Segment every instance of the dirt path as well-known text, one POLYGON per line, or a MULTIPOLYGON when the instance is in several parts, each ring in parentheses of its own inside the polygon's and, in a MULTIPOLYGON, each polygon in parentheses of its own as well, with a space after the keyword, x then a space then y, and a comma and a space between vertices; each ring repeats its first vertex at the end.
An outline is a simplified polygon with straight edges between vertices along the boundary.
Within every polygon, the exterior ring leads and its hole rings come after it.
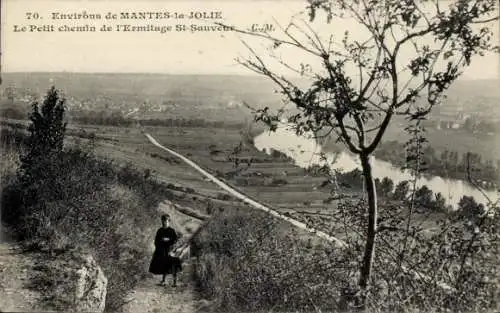
POLYGON ((132 291, 128 297, 127 302, 123 308, 123 313, 157 313, 164 312, 193 313, 197 312, 197 307, 190 275, 190 265, 185 263, 184 270, 178 278, 177 287, 171 287, 171 276, 167 277, 167 286, 159 286, 157 285, 160 280, 160 276, 154 277, 152 276, 143 282, 132 291))
MULTIPOLYGON (((186 259, 183 263, 183 270, 178 276, 177 286, 172 288, 172 277, 167 275, 167 286, 157 286, 162 276, 149 275, 147 279, 139 284, 126 298, 126 303, 123 307, 123 313, 161 313, 166 312, 191 313, 200 312, 201 306, 206 303, 202 300, 196 299, 193 283, 191 277, 192 265, 190 260, 186 259)), ((171 219, 171 226, 184 237, 182 240, 188 237, 200 227, 201 221, 183 213, 176 209, 176 205, 166 200, 158 206, 158 213, 166 213, 170 215, 171 219)), ((151 244, 150 250, 151 255, 155 247, 151 244)))
POLYGON ((0 242, 0 312, 30 312, 41 311, 39 305, 40 293, 33 290, 29 285, 33 271, 34 261, 29 255, 21 253, 17 246, 12 242, 0 242))

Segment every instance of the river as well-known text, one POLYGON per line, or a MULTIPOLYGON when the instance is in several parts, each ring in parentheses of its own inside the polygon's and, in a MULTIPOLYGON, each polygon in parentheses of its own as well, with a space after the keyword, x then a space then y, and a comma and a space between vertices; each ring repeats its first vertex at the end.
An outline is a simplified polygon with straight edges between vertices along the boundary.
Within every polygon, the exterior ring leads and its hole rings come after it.
MULTIPOLYGON (((327 164, 332 168, 345 172, 349 172, 356 168, 361 168, 359 160, 354 156, 346 152, 335 153, 331 152, 325 152, 323 157, 321 157, 322 147, 316 140, 310 137, 296 135, 295 131, 290 128, 283 125, 278 128, 275 132, 265 132, 259 135, 254 138, 254 145, 258 150, 270 153, 272 149, 281 152, 294 159, 296 165, 306 168, 314 164, 322 165, 327 164)), ((420 177, 417 181, 417 186, 427 185, 435 193, 439 192, 446 198, 446 203, 455 208, 463 195, 473 196, 475 200, 481 203, 485 203, 486 199, 482 193, 468 182, 460 180, 443 178, 438 176, 426 175, 426 177, 420 177)), ((394 186, 404 180, 411 180, 412 178, 410 171, 403 171, 386 161, 378 160, 372 157, 373 176, 380 179, 387 177, 394 181, 394 186)), ((495 190, 484 191, 492 201, 498 200, 499 195, 495 190)))

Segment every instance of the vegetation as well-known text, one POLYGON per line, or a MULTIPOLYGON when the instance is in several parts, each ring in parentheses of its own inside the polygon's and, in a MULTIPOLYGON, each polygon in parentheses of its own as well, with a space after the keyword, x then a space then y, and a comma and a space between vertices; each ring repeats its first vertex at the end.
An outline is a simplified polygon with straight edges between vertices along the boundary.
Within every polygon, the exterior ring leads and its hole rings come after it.
MULTIPOLYGON (((358 207, 367 204, 363 201, 349 200, 341 203, 334 212, 319 215, 298 213, 286 214, 313 227, 341 235, 351 248, 347 250, 336 249, 329 243, 322 241, 312 241, 310 237, 288 228, 264 213, 247 209, 229 210, 215 214, 194 240, 192 250, 195 257, 194 268, 194 278, 201 296, 212 301, 211 312, 233 312, 237 311, 266 312, 289 312, 293 311, 310 312, 349 312, 356 304, 356 295, 351 292, 356 285, 357 267, 366 234, 362 230, 367 226, 358 207)), ((494 252, 499 242, 492 242, 499 232, 492 229, 498 221, 498 215, 492 219, 484 220, 480 230, 480 238, 468 249, 469 244, 475 231, 470 223, 482 219, 481 215, 477 215, 471 220, 455 213, 437 222, 438 231, 429 231, 420 226, 412 227, 411 246, 405 253, 404 257, 411 267, 401 267, 397 262, 403 249, 407 209, 399 202, 395 204, 382 204, 380 212, 380 252, 374 262, 375 278, 367 304, 367 312, 469 312, 491 312, 497 306, 498 288, 494 279, 498 265, 494 252), (457 289, 453 290, 441 289, 439 283, 444 283, 457 289), (426 278, 417 278, 411 274, 413 269, 426 278)))
MULTIPOLYGON (((330 172, 319 169, 314 175, 318 183, 325 174, 329 184, 337 180, 343 190, 335 190, 327 212, 287 213, 311 226, 345 238, 352 250, 346 251, 332 250, 328 243, 314 243, 259 212, 233 209, 217 213, 204 231, 199 233, 195 242, 198 248, 195 276, 201 294, 214 301, 214 311, 229 310, 283 310, 322 311, 339 310, 356 303, 356 277, 362 257, 367 227, 365 211, 367 201, 360 201, 355 193, 343 192, 348 187, 361 190, 364 185, 361 170, 329 177, 330 172)), ((393 188, 392 180, 385 178, 374 182, 380 200, 377 252, 374 258, 372 284, 367 303, 372 312, 436 311, 481 312, 495 306, 498 290, 494 283, 498 263, 493 252, 498 250, 498 217, 483 219, 491 205, 479 205, 473 198, 463 197, 457 214, 430 215, 441 217, 437 228, 427 227, 427 221, 412 206, 423 208, 424 213, 446 212, 442 195, 433 193, 425 186, 415 190, 413 181, 404 182, 393 188), (438 286, 440 282, 459 287, 449 295, 438 286), (415 269, 431 279, 417 279, 404 268, 415 269)), ((59 251, 74 246, 74 239, 85 243, 95 254, 110 279, 108 310, 112 311, 119 306, 122 293, 132 287, 143 272, 140 264, 147 261, 146 240, 126 231, 133 227, 138 233, 148 233, 155 204, 162 197, 172 197, 148 179, 152 173, 130 167, 118 167, 115 163, 98 158, 89 147, 81 146, 75 149, 56 149, 54 164, 63 168, 54 186, 66 197, 53 199, 55 192, 45 189, 35 195, 43 204, 26 208, 23 219, 39 228, 26 242, 43 250, 59 251), (34 212, 43 212, 43 222, 34 212)), ((18 155, 28 156, 26 137, 18 131, 2 131, 2 146, 11 148, 2 149, 2 204, 8 203, 7 213, 21 203, 18 155)), ((272 167, 262 163, 264 172, 244 172, 240 176, 263 176, 271 184, 276 171, 291 161, 284 154, 276 153, 274 158, 253 158, 252 163, 273 162, 272 167)), ((199 159, 207 144, 207 131, 203 128, 198 130, 200 139, 191 133, 182 137, 183 141, 189 139, 190 149, 184 149, 199 159)), ((177 162, 152 151, 149 155, 156 161, 168 161, 162 167, 178 180, 182 180, 180 172, 174 172, 177 162)), ((297 191, 297 206, 310 206, 320 193, 297 191)), ((163 139, 170 144, 180 138, 171 135, 171 130, 183 123, 174 118, 163 139)), ((226 151, 225 141, 234 142, 230 136, 224 137, 214 135, 210 142, 217 142, 217 148, 226 151)), ((297 177, 299 170, 289 178, 276 180, 298 190, 297 177)), ((276 187, 275 203, 287 201, 286 189, 276 187)), ((195 189, 170 185, 171 189, 193 194, 195 189)), ((251 142, 251 129, 240 134, 246 144, 251 142)), ((218 211, 208 201, 205 208, 210 215, 218 211)), ((124 138, 113 133, 122 145, 130 144, 124 138)), ((231 200, 230 195, 216 194, 218 199, 231 200)), ((418 164, 427 153, 420 149, 418 164)), ((33 162, 33 174, 41 166, 33 162)), ((13 221, 20 211, 11 211, 13 221)), ((259 177, 256 185, 266 186, 259 177)), ((53 176, 55 172, 50 168, 47 173, 53 176)), ((190 176, 186 184, 195 182, 190 176)), ((38 180, 44 184, 46 178, 38 180)), ((221 169, 227 162, 221 162, 221 169)))
POLYGON ((216 214, 196 237, 193 243, 192 250, 196 258, 194 276, 200 294, 205 298, 213 301, 212 308, 214 312, 259 311, 295 311, 334 310, 342 305, 340 298, 331 296, 342 291, 342 287, 351 280, 352 271, 330 266, 334 259, 342 257, 329 248, 307 246, 307 240, 301 240, 299 235, 293 232, 287 235, 281 231, 279 222, 265 213, 247 209, 240 209, 216 214))
POLYGON ((465 196, 463 196, 460 200, 458 205, 458 209, 456 213, 455 214, 459 217, 463 218, 467 220, 473 220, 479 217, 485 213, 485 208, 483 204, 478 204, 473 197, 465 196))
POLYGON ((100 125, 123 126, 129 126, 133 124, 133 120, 125 117, 121 112, 117 111, 101 110, 103 111, 82 111, 72 112, 72 120, 79 123, 90 125, 100 125))
POLYGON ((496 123, 488 121, 473 117, 467 117, 462 127, 467 131, 472 134, 477 135, 487 135, 490 133, 499 132, 500 130, 500 123, 496 122, 496 123))
MULTIPOLYGON (((226 311, 230 312, 247 310, 260 312, 273 311, 348 311, 356 305, 355 285, 361 251, 366 240, 366 214, 358 209, 367 203, 356 198, 337 198, 337 205, 322 212, 293 212, 285 214, 313 227, 340 237, 349 243, 350 250, 333 249, 328 242, 313 243, 308 237, 293 231, 266 215, 244 210, 231 210, 213 216, 208 225, 196 236, 193 248, 197 256, 194 277, 201 295, 211 300, 213 312, 226 311)), ((442 195, 436 194, 426 186, 414 189, 415 181, 403 181, 393 189, 394 183, 388 177, 375 181, 382 197, 379 219, 379 253, 375 259, 373 284, 367 302, 367 312, 447 312, 450 308, 455 312, 488 312, 497 306, 495 299, 499 288, 493 280, 498 264, 493 257, 496 245, 493 241, 499 233, 491 229, 499 216, 483 221, 479 229, 471 226, 483 217, 484 210, 471 198, 464 196, 461 202, 463 209, 449 214, 442 195), (475 231, 479 231, 481 240, 473 239, 475 231), (408 229, 409 212, 414 216, 408 229), (442 285, 452 286, 455 290, 444 289, 442 285), (413 207, 422 209, 420 213, 412 211, 413 207)), ((346 187, 357 190, 363 189, 363 178, 360 170, 332 175, 327 167, 313 166, 307 170, 309 174, 328 178, 324 186, 333 185, 333 194, 344 195, 346 187), (335 181, 342 187, 335 189, 335 181)), ((412 166, 421 166, 416 147, 421 147, 417 140, 409 143, 408 151, 415 154, 412 166)))
POLYGON ((1 110, 0 115, 5 118, 18 119, 25 119, 27 116, 28 115, 24 112, 13 107, 6 107, 1 110))
POLYGON ((149 260, 147 237, 156 218, 156 207, 159 202, 172 196, 164 187, 145 177, 145 173, 129 165, 122 166, 94 156, 91 146, 64 148, 65 123, 63 122, 64 102, 59 96, 56 90, 52 87, 40 108, 35 102, 31 116, 30 134, 26 136, 19 131, 2 129, 2 219, 16 234, 26 248, 49 253, 80 250, 93 254, 108 279, 107 311, 115 312, 122 302, 122 297, 145 275, 144 266, 149 260))
MULTIPOLYGON (((242 122, 230 121, 211 121, 201 118, 177 118, 135 119, 128 117, 119 111, 107 110, 73 110, 68 117, 72 122, 89 125, 128 126, 134 125, 134 123, 139 122, 145 126, 187 127, 210 128, 208 127, 242 129, 242 136, 244 133, 248 141, 251 129, 242 122)), ((7 107, 2 109, 0 115, 5 118, 20 119, 24 119, 28 116, 24 111, 14 107, 7 107)))

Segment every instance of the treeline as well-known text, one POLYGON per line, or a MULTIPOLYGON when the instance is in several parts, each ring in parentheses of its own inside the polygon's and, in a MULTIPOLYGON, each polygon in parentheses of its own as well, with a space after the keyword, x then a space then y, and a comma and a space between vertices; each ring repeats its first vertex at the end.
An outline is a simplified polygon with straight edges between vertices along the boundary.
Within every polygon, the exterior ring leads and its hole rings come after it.
POLYGON ((477 118, 478 117, 467 117, 464 122, 462 128, 472 134, 486 135, 490 133, 493 133, 500 132, 500 122, 492 122, 477 118))
MULTIPOLYGON (((378 196, 382 199, 398 201, 407 205, 413 202, 414 206, 422 211, 444 212, 448 212, 452 211, 452 206, 446 203, 446 199, 442 193, 438 192, 436 193, 426 185, 416 188, 414 193, 412 192, 413 186, 412 181, 404 180, 396 184, 388 176, 381 179, 376 178, 375 183, 378 196)), ((342 173, 336 173, 335 178, 337 181, 337 185, 341 188, 359 191, 363 190, 363 176, 362 171, 358 169, 351 170, 353 171, 342 173)), ((479 203, 471 196, 463 196, 457 205, 457 209, 456 213, 465 216, 476 216, 484 210, 484 205, 479 203)), ((329 170, 324 167, 315 165, 308 168, 306 171, 315 176, 324 176, 329 170)), ((321 187, 332 186, 333 180, 326 180, 321 185, 321 187)), ((328 203, 333 199, 325 199, 324 203, 328 203)))
MULTIPOLYGON (((145 126, 185 127, 216 128, 222 128, 241 129, 245 126, 243 122, 231 121, 211 121, 199 118, 185 118, 179 117, 175 118, 171 117, 148 119, 134 119, 126 117, 121 111, 97 110, 72 110, 67 118, 72 122, 90 125, 115 126, 121 126, 126 127, 131 126, 138 122, 145 126)), ((7 107, 0 111, 1 116, 5 118, 18 119, 27 119, 29 114, 17 108, 7 107)))
POLYGON ((240 129, 243 127, 243 123, 238 122, 220 121, 211 121, 203 119, 174 118, 168 118, 160 119, 142 119, 138 120, 142 125, 149 126, 156 126, 179 127, 191 127, 214 128, 227 128, 240 129))
POLYGON ((95 111, 88 110, 84 111, 72 111, 70 119, 75 122, 82 124, 95 125, 123 126, 129 126, 133 125, 133 120, 125 117, 121 112, 117 111, 105 111, 107 110, 95 111))
POLYGON ((107 111, 103 110, 99 111, 92 111, 72 111, 72 120, 78 123, 92 125, 129 126, 139 123, 145 126, 183 127, 217 128, 234 128, 238 129, 242 128, 243 124, 238 122, 216 121, 211 121, 199 118, 165 117, 166 118, 135 119, 126 117, 122 112, 116 111, 107 111))
POLYGON ((28 117, 28 113, 19 109, 11 107, 7 107, 2 109, 1 108, 0 115, 1 116, 5 118, 15 119, 22 120, 20 119, 25 119, 28 117))
MULTIPOLYGON (((464 153, 461 155, 454 151, 450 151, 446 149, 439 154, 433 147, 428 146, 423 148, 422 155, 422 162, 425 173, 443 177, 458 179, 467 179, 470 172, 472 179, 485 181, 484 187, 493 187, 493 184, 500 181, 500 158, 495 161, 491 160, 484 160, 479 153, 464 153)), ((397 141, 389 141, 382 144, 375 152, 375 157, 381 160, 387 161, 397 166, 401 167, 405 167, 406 154, 404 144, 397 141)))

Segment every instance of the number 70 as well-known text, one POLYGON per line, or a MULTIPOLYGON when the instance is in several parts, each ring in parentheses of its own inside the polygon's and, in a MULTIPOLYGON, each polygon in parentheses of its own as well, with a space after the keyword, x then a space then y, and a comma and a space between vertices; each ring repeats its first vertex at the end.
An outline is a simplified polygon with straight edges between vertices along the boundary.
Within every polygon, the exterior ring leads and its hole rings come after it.
POLYGON ((39 14, 35 12, 36 13, 30 12, 26 12, 26 18, 29 20, 33 19, 36 20, 40 18, 39 14))

